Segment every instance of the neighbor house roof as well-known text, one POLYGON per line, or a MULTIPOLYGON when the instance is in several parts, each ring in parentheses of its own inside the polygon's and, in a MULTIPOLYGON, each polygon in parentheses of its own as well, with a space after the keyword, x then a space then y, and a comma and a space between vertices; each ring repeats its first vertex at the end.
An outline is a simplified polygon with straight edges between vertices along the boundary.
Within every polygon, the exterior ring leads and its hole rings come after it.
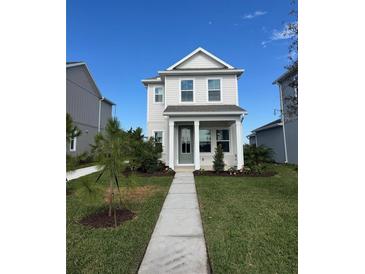
POLYGON ((92 75, 91 74, 90 70, 89 70, 87 65, 85 62, 77 61, 68 61, 70 62, 66 62, 66 68, 70 68, 78 66, 84 66, 92 82, 96 89, 98 94, 99 94, 99 98, 106 102, 107 103, 111 105, 116 105, 115 103, 108 99, 103 96, 102 95, 92 75))
POLYGON ((294 67, 290 69, 277 78, 273 83, 274 84, 280 83, 281 82, 291 76, 297 73, 298 73, 298 68, 296 67, 294 67))
POLYGON ((257 133, 256 132, 272 128, 277 127, 281 127, 282 125, 281 119, 277 119, 277 120, 271 122, 260 127, 253 130, 252 131, 253 133, 257 133))
POLYGON ((164 115, 192 115, 213 114, 247 114, 246 110, 245 110, 238 106, 234 105, 171 105, 166 107, 164 111, 164 115))

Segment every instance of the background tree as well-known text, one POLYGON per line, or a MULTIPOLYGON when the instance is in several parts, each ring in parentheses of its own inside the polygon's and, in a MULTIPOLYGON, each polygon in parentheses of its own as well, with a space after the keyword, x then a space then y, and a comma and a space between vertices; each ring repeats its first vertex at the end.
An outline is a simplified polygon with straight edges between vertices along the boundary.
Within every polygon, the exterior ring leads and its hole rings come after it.
POLYGON ((69 144, 72 139, 81 135, 81 130, 75 125, 74 125, 72 117, 69 113, 66 113, 66 143, 69 144))
POLYGON ((295 94, 286 95, 284 99, 287 103, 284 117, 288 120, 298 117, 298 79, 297 75, 298 71, 298 22, 297 1, 295 0, 290 0, 290 4, 291 8, 289 14, 294 20, 288 23, 286 30, 286 34, 291 40, 288 49, 288 53, 289 65, 285 67, 289 72, 293 72, 295 76, 292 81, 289 85, 291 87, 295 90, 295 94))
MULTIPOLYGON (((93 145, 93 151, 96 162, 101 168, 101 172, 97 179, 97 181, 104 175, 108 177, 109 183, 108 197, 109 209, 109 217, 112 213, 113 203, 115 194, 114 191, 114 185, 118 188, 120 205, 122 206, 122 198, 119 183, 119 176, 125 169, 128 163, 128 157, 130 152, 129 145, 129 141, 126 133, 120 128, 120 124, 117 118, 113 118, 108 120, 104 133, 95 135, 95 145, 93 145)), ((114 213, 115 225, 117 225, 116 220, 116 209, 114 206, 114 213)))
POLYGON ((213 167, 216 172, 219 172, 224 171, 224 165, 225 167, 224 158, 223 150, 221 145, 218 145, 215 150, 214 158, 213 163, 213 167))
MULTIPOLYGON (((77 137, 81 135, 81 130, 75 125, 74 125, 72 117, 69 113, 66 113, 66 145, 68 146, 73 138, 77 137)), ((73 157, 70 155, 66 154, 66 170, 71 170, 76 168, 78 164, 78 160, 77 157, 73 157)))

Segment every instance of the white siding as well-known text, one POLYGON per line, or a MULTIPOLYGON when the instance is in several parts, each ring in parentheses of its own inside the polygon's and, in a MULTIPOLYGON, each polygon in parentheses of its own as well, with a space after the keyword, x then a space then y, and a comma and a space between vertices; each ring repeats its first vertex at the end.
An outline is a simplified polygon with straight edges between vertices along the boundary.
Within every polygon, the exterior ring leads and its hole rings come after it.
POLYGON ((166 106, 170 105, 189 104, 196 104, 200 105, 213 104, 231 104, 236 105, 238 101, 237 96, 237 77, 234 75, 215 75, 213 76, 194 76, 190 77, 170 76, 166 76, 165 81, 165 86, 166 106), (180 79, 194 79, 194 102, 188 102, 180 103, 180 79), (217 78, 221 79, 221 90, 222 102, 208 102, 208 79, 217 79, 217 78))
POLYGON ((154 103, 154 88, 164 86, 162 85, 148 85, 147 92, 148 115, 147 116, 147 137, 154 137, 154 131, 163 131, 163 151, 161 159, 163 161, 166 163, 168 162, 168 121, 167 117, 163 116, 163 112, 165 108, 165 103, 154 103))
POLYGON ((225 68, 225 66, 208 56, 204 53, 200 52, 194 55, 176 67, 176 69, 192 69, 199 68, 197 69, 216 68, 225 68))

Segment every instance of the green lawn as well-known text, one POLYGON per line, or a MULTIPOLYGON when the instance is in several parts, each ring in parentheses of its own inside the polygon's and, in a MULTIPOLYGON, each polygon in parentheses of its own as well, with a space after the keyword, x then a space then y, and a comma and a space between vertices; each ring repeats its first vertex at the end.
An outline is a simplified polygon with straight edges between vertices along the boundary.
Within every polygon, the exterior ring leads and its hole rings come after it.
POLYGON ((101 184, 96 184, 95 181, 97 174, 93 174, 70 182, 67 185, 68 191, 72 193, 67 196, 67 273, 136 273, 137 269, 143 258, 144 253, 147 246, 172 179, 172 177, 135 177, 134 184, 130 189, 128 203, 128 208, 137 214, 133 220, 124 223, 115 229, 111 228, 92 229, 78 224, 81 219, 89 214, 105 208, 105 203, 102 198, 106 187, 106 182, 103 178, 101 184), (96 195, 90 195, 85 184, 93 188, 96 195))
POLYGON ((208 251, 212 268, 214 273, 297 273, 297 259, 298 253, 297 244, 298 222, 298 194, 297 173, 293 166, 276 166, 272 166, 279 173, 272 177, 263 178, 202 176, 195 177, 208 251))

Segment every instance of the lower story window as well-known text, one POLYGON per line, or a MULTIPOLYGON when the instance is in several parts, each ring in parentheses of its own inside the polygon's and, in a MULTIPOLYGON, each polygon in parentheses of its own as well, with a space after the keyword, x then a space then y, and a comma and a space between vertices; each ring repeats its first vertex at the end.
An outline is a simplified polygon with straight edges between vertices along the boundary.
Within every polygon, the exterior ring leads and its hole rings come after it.
POLYGON ((211 131, 206 129, 201 129, 199 132, 199 142, 200 142, 199 146, 200 148, 200 152, 211 152, 211 131))
POLYGON ((161 131, 155 131, 154 134, 154 138, 156 143, 158 143, 162 145, 163 139, 163 132, 161 131))
POLYGON ((230 140, 229 131, 228 129, 221 129, 223 130, 218 130, 216 131, 217 145, 221 145, 223 152, 229 152, 229 144, 230 140))
POLYGON ((77 137, 75 137, 71 139, 70 142, 70 151, 76 151, 76 149, 77 137))

